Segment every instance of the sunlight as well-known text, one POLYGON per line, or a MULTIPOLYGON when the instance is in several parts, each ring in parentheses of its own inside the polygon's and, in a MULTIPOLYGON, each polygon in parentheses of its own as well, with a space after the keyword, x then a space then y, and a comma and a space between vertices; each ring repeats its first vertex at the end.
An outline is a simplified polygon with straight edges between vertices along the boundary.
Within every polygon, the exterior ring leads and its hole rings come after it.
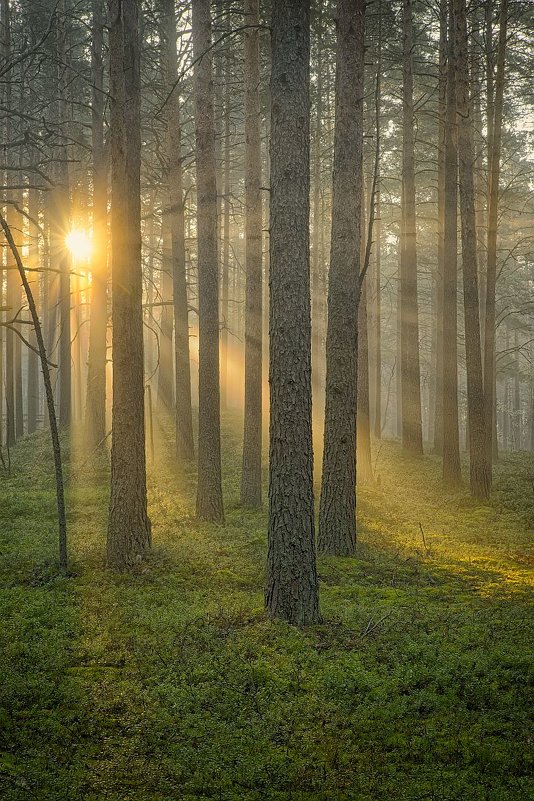
POLYGON ((79 262, 88 261, 92 253, 92 239, 85 229, 72 229, 67 235, 65 241, 66 246, 70 253, 73 259, 79 262))

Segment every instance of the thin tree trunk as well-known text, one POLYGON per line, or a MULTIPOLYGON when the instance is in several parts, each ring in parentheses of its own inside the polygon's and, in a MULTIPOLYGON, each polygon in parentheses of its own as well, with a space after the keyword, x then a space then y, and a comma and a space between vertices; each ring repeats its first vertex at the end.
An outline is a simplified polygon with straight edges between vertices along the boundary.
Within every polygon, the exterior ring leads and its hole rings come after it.
MULTIPOLYGON (((36 350, 28 349, 28 368, 27 385, 28 389, 27 424, 27 430, 30 434, 36 431, 39 407, 39 375, 38 354, 36 350)), ((31 221, 38 220, 39 203, 38 198, 38 190, 34 188, 29 188, 28 194, 29 237, 28 258, 29 267, 33 270, 37 270, 39 261, 38 230, 31 221)), ((29 341, 33 348, 37 349, 37 342, 35 329, 32 330, 29 336, 29 341)), ((38 273, 34 272, 32 276, 33 282, 37 289, 37 298, 39 295, 38 273)))
POLYGON ((461 482, 461 474, 459 445, 458 390, 457 306, 458 302, 457 241, 457 217, 458 165, 456 123, 456 84, 454 50, 454 20, 452 0, 449 0, 448 50, 446 91, 444 212, 443 283, 443 319, 442 354, 443 376, 442 380, 443 438, 443 478, 446 485, 455 486, 461 482))
POLYGON ((217 523, 224 523, 221 475, 220 434, 219 337, 217 216, 217 199, 215 153, 215 136, 212 79, 210 2, 206 0, 193 0, 192 8, 193 14, 194 91, 196 142, 197 200, 198 283, 199 335, 199 409, 197 517, 217 523))
MULTIPOLYGON (((241 489, 241 501, 244 506, 253 508, 261 506, 262 492, 262 218, 261 173, 260 106, 259 90, 260 82, 259 31, 256 26, 244 33, 245 63, 245 208, 246 286, 245 321, 245 382, 243 459, 241 489)), ((245 25, 259 26, 259 0, 245 0, 245 25)))
POLYGON ((363 75, 364 1, 338 0, 336 26, 337 37, 335 127, 331 249, 328 294, 328 313, 326 351, 326 394, 322 483, 320 500, 318 545, 321 552, 336 555, 352 555, 356 549, 356 428, 358 369, 358 309, 360 298, 362 187, 363 123, 363 75))
POLYGON ((299 626, 317 623, 320 619, 314 536, 313 468, 311 389, 311 319, 309 236, 310 185, 309 146, 310 118, 309 94, 310 0, 273 0, 271 25, 272 57, 271 84, 272 111, 271 118, 271 193, 270 280, 270 450, 267 580, 265 602, 269 615, 299 626))
POLYGON ((414 136, 413 71, 413 23, 412 18, 413 0, 403 0, 403 166, 402 171, 403 193, 403 213, 401 263, 401 380, 402 402, 402 437, 403 447, 408 451, 415 454, 423 454, 422 432, 419 343, 416 230, 414 136))
POLYGON ((144 380, 140 203, 140 172, 141 152, 140 105, 139 0, 110 0, 110 81, 111 97, 112 219, 111 234, 112 252, 113 386, 111 476, 111 490, 107 546, 108 562, 111 567, 122 570, 136 563, 151 545, 151 529, 147 510, 144 410, 144 380))
POLYGON ((443 284, 444 274, 444 222, 445 200, 445 150, 447 63, 447 8, 448 0, 440 0, 440 42, 439 46, 438 111, 438 184, 437 207, 438 239, 437 266, 434 283, 435 326, 434 331, 435 361, 435 398, 433 432, 433 452, 439 455, 443 453, 443 329, 444 320, 443 299, 444 288, 443 284))
POLYGON ((455 56, 457 72, 457 108, 459 175, 463 269, 466 358, 471 494, 476 498, 483 499, 489 496, 490 481, 485 444, 485 425, 480 332, 477 258, 476 226, 474 192, 474 153, 472 123, 469 92, 468 63, 468 44, 465 0, 454 0, 455 56))
POLYGON ((104 448, 106 433, 106 344, 107 310, 107 167, 104 150, 104 74, 103 51, 104 15, 103 0, 92 0, 92 49, 91 53, 92 67, 92 146, 93 168, 93 248, 91 269, 92 273, 90 311, 89 345, 86 400, 85 434, 87 447, 91 451, 98 447, 104 448))
POLYGON ((170 94, 167 105, 167 144, 169 163, 169 190, 170 200, 169 219, 172 241, 172 262, 175 346, 174 358, 175 370, 175 395, 176 455, 179 465, 193 460, 194 454, 191 391, 188 308, 186 265, 185 232, 185 218, 182 157, 182 140, 179 91, 176 83, 178 75, 177 58, 177 36, 174 0, 164 0, 164 15, 166 58, 166 81, 170 94))
POLYGON ((490 467, 489 479, 491 484, 491 467, 493 452, 493 438, 494 434, 493 411, 495 400, 495 358, 496 312, 497 248, 500 165, 501 150, 505 63, 508 11, 508 0, 501 1, 499 37, 495 86, 495 101, 493 109, 493 119, 491 145, 489 153, 488 220, 486 291, 484 349, 484 403, 486 423, 486 447, 488 463, 490 467))

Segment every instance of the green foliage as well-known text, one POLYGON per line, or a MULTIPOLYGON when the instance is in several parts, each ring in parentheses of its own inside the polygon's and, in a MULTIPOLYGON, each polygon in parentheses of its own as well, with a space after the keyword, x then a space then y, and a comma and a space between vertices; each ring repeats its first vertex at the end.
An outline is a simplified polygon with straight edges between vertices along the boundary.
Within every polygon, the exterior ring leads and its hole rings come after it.
MULTIPOLYGON (((324 624, 304 631, 265 620, 262 596, 266 513, 244 512, 238 508, 239 458, 226 463, 227 526, 199 524, 193 518, 194 472, 173 474, 167 453, 150 469, 150 505, 154 537, 154 551, 133 575, 113 575, 103 568, 107 502, 107 467, 86 464, 72 456, 68 494, 73 575, 64 579, 55 571, 55 506, 45 437, 36 436, 14 451, 11 476, 1 480, 2 568, 0 655, 0 796, 7 800, 155 801, 204 799, 325 801, 329 799, 368 801, 508 801, 530 797, 528 701, 533 667, 529 661, 528 530, 532 520, 532 458, 516 454, 499 464, 493 503, 476 507, 464 492, 443 497, 437 460, 408 461, 393 443, 384 443, 377 458, 380 486, 360 489, 360 541, 355 559, 322 559, 319 564, 324 624)), ((228 425, 224 450, 236 454, 236 439, 228 425)))

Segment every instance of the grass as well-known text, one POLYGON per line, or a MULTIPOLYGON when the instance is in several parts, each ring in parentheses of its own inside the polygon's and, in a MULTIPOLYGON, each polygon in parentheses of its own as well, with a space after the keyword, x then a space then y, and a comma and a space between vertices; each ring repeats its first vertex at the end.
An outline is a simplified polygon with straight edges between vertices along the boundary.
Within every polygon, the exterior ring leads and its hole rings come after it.
POLYGON ((527 453, 506 457, 497 467, 493 502, 484 506, 472 504, 465 492, 443 495, 437 459, 408 460, 394 443, 384 443, 375 456, 381 486, 360 489, 358 555, 353 559, 319 559, 324 624, 304 631, 265 620, 263 603, 266 515, 238 509, 238 438, 228 420, 223 451, 231 456, 225 466, 226 527, 198 524, 194 518, 194 474, 173 472, 164 426, 158 461, 150 469, 150 507, 154 540, 153 554, 131 576, 114 575, 103 568, 107 502, 107 465, 87 465, 72 453, 68 494, 72 575, 62 579, 55 570, 55 511, 48 442, 43 434, 27 438, 12 455, 12 474, 0 480, 1 563, 0 698, 0 797, 6 801, 61 801, 279 800, 424 801, 507 801, 531 798, 533 793, 529 710, 532 673, 531 582, 532 551, 528 542, 534 525, 533 460, 527 453))

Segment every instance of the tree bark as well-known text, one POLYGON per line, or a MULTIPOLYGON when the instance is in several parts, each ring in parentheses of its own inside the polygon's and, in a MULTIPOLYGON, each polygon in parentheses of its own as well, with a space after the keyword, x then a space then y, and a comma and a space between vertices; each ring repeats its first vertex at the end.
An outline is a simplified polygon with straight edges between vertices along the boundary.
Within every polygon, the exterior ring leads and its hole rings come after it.
POLYGON ((170 94, 167 104, 167 142, 169 177, 169 222, 171 234, 172 254, 172 269, 174 316, 174 334, 175 396, 176 456, 179 464, 192 461, 194 457, 194 449, 192 415, 190 358, 185 236, 185 218, 182 159, 182 139, 179 89, 176 83, 178 78, 176 17, 174 0, 163 0, 163 6, 166 54, 166 83, 170 94))
MULTIPOLYGON (((254 508, 260 507, 262 498, 262 227, 260 105, 259 90, 260 83, 259 28, 254 27, 244 33, 245 63, 245 215, 246 282, 245 323, 245 384, 243 457, 241 491, 241 501, 244 506, 254 508)), ((245 0, 245 25, 259 26, 259 0, 245 0)))
POLYGON ((402 178, 403 182, 401 268, 401 381, 402 403, 402 445, 407 451, 419 455, 423 452, 420 378, 416 232, 414 130, 413 75, 413 25, 412 16, 413 0, 403 0, 403 157, 402 178))
POLYGON ((92 88, 92 129, 93 185, 93 239, 91 297, 85 427, 85 437, 88 450, 105 447, 106 427, 106 347, 107 313, 107 167, 104 149, 104 74, 103 51, 104 15, 103 0, 92 0, 92 48, 91 52, 92 88))
POLYGON ((497 272, 497 245, 500 167, 504 89, 504 81, 507 29, 508 13, 508 0, 502 0, 501 5, 495 88, 491 142, 489 154, 488 209, 487 255, 484 343, 484 403, 486 423, 486 444, 487 456, 490 472, 489 479, 491 484, 491 468, 493 453, 495 389, 496 290, 497 272))
POLYGON ((455 58, 457 73, 457 112, 461 230, 463 271, 466 361, 471 493, 475 498, 484 499, 489 496, 490 480, 486 452, 484 405, 480 332, 475 205, 474 194, 474 154, 472 120, 470 104, 468 68, 468 42, 465 0, 453 0, 455 35, 455 58))
POLYGON ((139 560, 150 546, 151 529, 147 511, 144 413, 144 380, 140 206, 140 166, 141 154, 140 103, 139 0, 110 0, 110 79, 111 97, 112 221, 111 232, 112 254, 113 388, 111 474, 111 491, 107 545, 108 565, 123 571, 139 560))
POLYGON ((217 202, 212 72, 210 0, 193 0, 192 6, 194 70, 194 91, 196 147, 198 274, 199 340, 199 407, 197 517, 216 523, 224 523, 221 475, 220 434, 219 337, 217 218, 217 202))
POLYGON ((457 209, 458 165, 456 123, 456 84, 454 50, 454 19, 452 5, 452 0, 449 0, 449 21, 448 25, 445 139, 444 192, 444 225, 443 268, 443 309, 442 364, 443 368, 442 387, 443 433, 443 480, 449 486, 457 486, 461 480, 461 471, 459 445, 458 387, 457 310, 458 276, 457 269, 457 209))
POLYGON ((266 605, 269 615, 299 626, 317 623, 320 619, 314 535, 313 464, 311 391, 311 321, 309 235, 310 185, 309 144, 310 122, 309 73, 310 36, 310 0, 272 0, 271 136, 270 271, 270 459, 266 605))
POLYGON ((336 555, 354 554, 356 541, 356 436, 358 341, 358 311, 360 292, 363 126, 363 69, 364 1, 338 0, 336 25, 337 33, 335 125, 331 247, 328 293, 328 315, 326 349, 326 394, 322 483, 320 500, 318 545, 321 552, 336 555))

